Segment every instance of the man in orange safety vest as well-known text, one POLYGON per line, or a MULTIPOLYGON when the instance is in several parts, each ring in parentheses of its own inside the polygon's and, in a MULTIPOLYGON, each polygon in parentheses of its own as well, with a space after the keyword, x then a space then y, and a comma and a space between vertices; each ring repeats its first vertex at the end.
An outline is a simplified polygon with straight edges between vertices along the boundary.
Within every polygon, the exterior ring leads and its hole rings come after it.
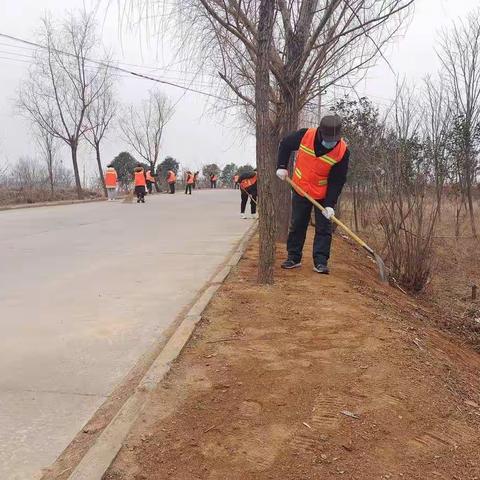
POLYGON ((176 175, 174 171, 169 169, 166 180, 169 186, 170 190, 170 194, 175 194, 176 175))
POLYGON ((105 185, 107 192, 108 201, 112 201, 116 199, 116 195, 118 180, 118 176, 116 171, 114 167, 109 163, 105 172, 104 179, 105 185))
MULTIPOLYGON (((279 146, 277 168, 277 176, 284 181, 288 175, 288 164, 292 152, 298 151, 293 171, 292 182, 324 206, 325 210, 324 214, 315 208, 315 234, 313 248, 313 255, 314 271, 324 274, 329 274, 328 263, 330 255, 332 233, 331 218, 335 213, 334 209, 347 177, 350 153, 346 143, 341 136, 342 124, 342 118, 336 115, 330 115, 322 117, 319 128, 302 129, 292 133, 283 138, 279 146)), ((312 206, 308 199, 293 190, 292 195, 292 215, 287 244, 288 258, 282 264, 283 269, 293 269, 301 266, 302 253, 311 214, 312 206)))

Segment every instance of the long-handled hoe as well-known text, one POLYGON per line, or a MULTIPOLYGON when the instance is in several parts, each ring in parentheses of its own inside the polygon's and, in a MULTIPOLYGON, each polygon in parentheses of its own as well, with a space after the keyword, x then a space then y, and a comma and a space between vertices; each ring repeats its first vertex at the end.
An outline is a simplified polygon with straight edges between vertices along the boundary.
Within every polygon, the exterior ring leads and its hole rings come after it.
POLYGON ((256 200, 255 200, 251 194, 249 194, 247 190, 242 187, 240 187, 242 191, 243 191, 247 194, 250 199, 250 201, 254 202, 257 206, 258 204, 256 200))
MULTIPOLYGON (((335 223, 342 229, 355 241, 369 253, 375 260, 377 264, 379 272, 379 276, 382 282, 388 282, 385 264, 380 256, 359 237, 344 224, 338 219, 333 215, 330 220, 335 223)), ((287 176, 286 180, 298 193, 306 198, 317 208, 324 213, 325 208, 319 203, 309 195, 305 192, 288 177, 287 176)))

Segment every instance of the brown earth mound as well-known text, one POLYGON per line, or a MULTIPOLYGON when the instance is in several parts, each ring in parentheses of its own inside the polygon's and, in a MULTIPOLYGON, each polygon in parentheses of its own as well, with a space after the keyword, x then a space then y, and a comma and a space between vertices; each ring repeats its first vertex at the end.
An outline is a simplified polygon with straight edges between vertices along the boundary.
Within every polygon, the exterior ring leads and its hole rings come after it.
POLYGON ((107 475, 106 480, 168 480, 333 479, 480 479, 480 379, 480 355, 435 329, 431 310, 392 288, 378 283, 373 264, 349 244, 338 238, 335 242, 331 276, 321 276, 312 271, 307 257, 302 269, 284 272, 278 269, 276 285, 262 288, 255 284, 257 247, 254 241, 239 266, 213 300, 193 338, 173 367, 167 379, 154 394, 107 475))

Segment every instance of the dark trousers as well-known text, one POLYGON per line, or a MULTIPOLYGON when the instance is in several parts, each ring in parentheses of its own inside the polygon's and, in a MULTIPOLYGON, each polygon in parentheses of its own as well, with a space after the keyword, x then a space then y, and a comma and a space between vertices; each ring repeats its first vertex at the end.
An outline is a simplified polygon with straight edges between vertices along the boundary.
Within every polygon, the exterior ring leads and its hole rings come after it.
POLYGON ((149 181, 147 181, 147 189, 149 194, 152 194, 153 188, 153 182, 149 181))
POLYGON ((185 193, 186 195, 187 193, 191 195, 192 193, 192 184, 186 184, 185 193))
MULTIPOLYGON (((299 195, 294 191, 292 194, 292 215, 287 244, 288 258, 296 262, 300 262, 302 258, 302 253, 304 244, 313 206, 306 198, 299 195)), ((320 211, 315 208, 315 234, 313 248, 313 258, 315 266, 320 263, 326 265, 329 261, 332 236, 332 226, 330 221, 326 219, 320 211)))
POLYGON ((241 214, 245 213, 247 203, 249 198, 249 193, 252 198, 250 201, 251 214, 255 214, 256 212, 256 208, 257 206, 255 202, 257 201, 257 191, 256 189, 248 190, 241 189, 241 214))
POLYGON ((235 183, 234 185, 234 189, 239 189, 240 187, 239 183, 235 183))
POLYGON ((174 194, 175 192, 175 183, 171 182, 173 183, 169 183, 170 190, 170 194, 174 194))
POLYGON ((145 196, 145 186, 135 186, 135 190, 134 191, 136 195, 138 200, 143 200, 145 196))
POLYGON ((215 181, 211 181, 211 187, 212 189, 216 189, 217 187, 217 182, 215 181))

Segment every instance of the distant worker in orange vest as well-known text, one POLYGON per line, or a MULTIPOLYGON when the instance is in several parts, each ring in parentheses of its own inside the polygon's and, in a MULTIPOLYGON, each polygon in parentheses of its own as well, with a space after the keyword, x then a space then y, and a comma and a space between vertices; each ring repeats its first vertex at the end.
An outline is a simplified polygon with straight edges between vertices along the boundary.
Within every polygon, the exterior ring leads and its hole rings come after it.
POLYGON ((116 195, 118 183, 118 176, 116 170, 111 164, 107 166, 104 177, 105 184, 107 191, 107 195, 108 201, 112 201, 116 199, 116 195))
MULTIPOLYGON (((324 206, 326 210, 324 214, 315 208, 315 235, 313 247, 313 257, 314 271, 324 274, 329 274, 328 263, 330 255, 332 234, 331 217, 335 215, 334 209, 340 194, 346 181, 349 163, 350 153, 346 143, 341 136, 342 124, 342 118, 336 115, 330 115, 322 117, 319 128, 302 129, 292 133, 283 138, 279 146, 277 168, 277 176, 284 181, 288 175, 288 164, 292 151, 298 151, 294 167, 292 181, 308 194, 324 206)), ((282 268, 291 269, 301 266, 302 253, 311 214, 312 205, 307 199, 293 190, 292 195, 292 218, 287 243, 288 258, 282 263, 282 268)))
POLYGON ((234 189, 238 189, 240 188, 239 181, 239 177, 238 173, 234 175, 233 180, 234 185, 234 189))
POLYGON ((256 168, 254 171, 242 174, 239 178, 239 185, 241 193, 241 218, 245 219, 249 218, 245 212, 247 203, 250 198, 251 219, 257 217, 256 211, 257 203, 257 173, 256 168))
POLYGON ((175 194, 176 176, 175 172, 173 170, 169 170, 167 176, 166 180, 169 186, 170 190, 170 194, 175 194))
POLYGON ((146 183, 147 189, 149 194, 152 194, 153 190, 153 186, 155 183, 155 179, 151 172, 151 170, 147 170, 146 175, 146 183))
POLYGON ((194 183, 194 175, 192 172, 188 171, 187 170, 186 179, 186 183, 185 194, 192 194, 192 186, 194 183))
POLYGON ((217 175, 213 174, 210 174, 210 180, 212 190, 217 188, 217 175))
POLYGON ((145 203, 146 181, 145 172, 143 167, 140 163, 134 170, 134 187, 135 185, 134 191, 137 197, 137 203, 145 203))
POLYGON ((193 189, 196 189, 197 188, 199 173, 199 171, 196 171, 194 174, 194 178, 193 189))

